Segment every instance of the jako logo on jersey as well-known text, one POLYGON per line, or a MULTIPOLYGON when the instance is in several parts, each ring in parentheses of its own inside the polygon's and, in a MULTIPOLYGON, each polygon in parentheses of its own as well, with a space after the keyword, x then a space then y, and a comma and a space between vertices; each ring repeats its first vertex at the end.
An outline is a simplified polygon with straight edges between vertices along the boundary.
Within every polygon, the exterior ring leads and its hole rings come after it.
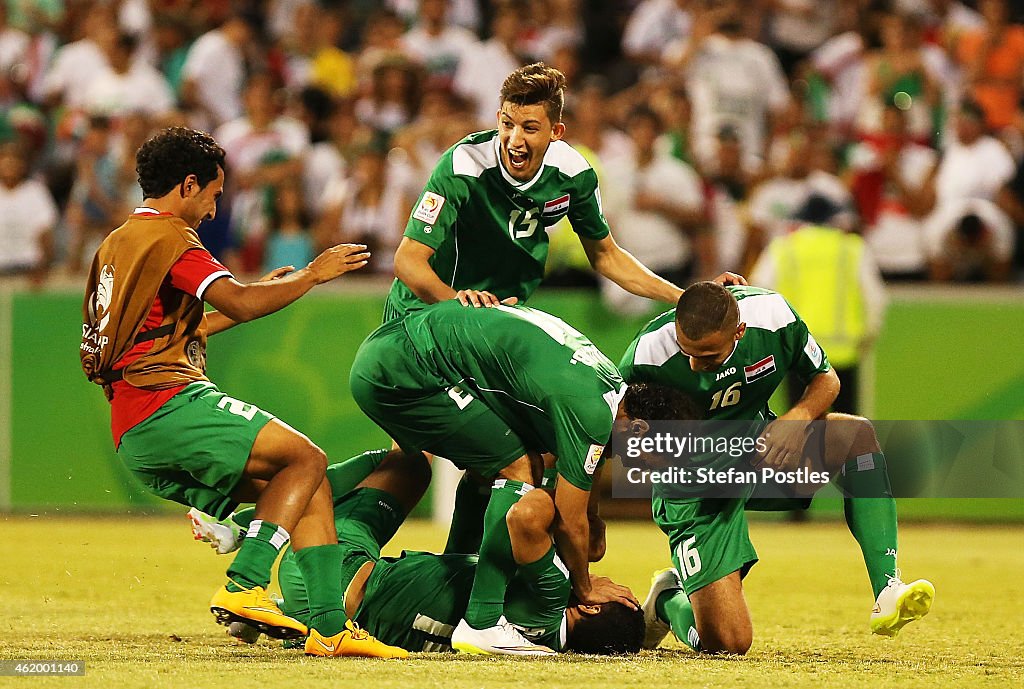
POLYGON ((735 367, 731 367, 724 371, 717 374, 716 377, 716 382, 721 380, 731 375, 735 374, 737 369, 735 367))
POLYGON ((558 198, 546 202, 543 207, 542 211, 542 215, 553 215, 558 214, 567 210, 570 203, 570 194, 566 194, 558 198))
POLYGON ((750 366, 744 367, 744 373, 745 381, 749 383, 769 375, 776 370, 774 355, 773 354, 750 366))
POLYGON ((421 200, 413 214, 414 218, 429 224, 434 224, 437 220, 440 212, 446 200, 444 197, 429 191, 425 191, 421 200))
POLYGON ((590 450, 588 451, 584 466, 585 471, 588 475, 592 475, 596 469, 604 451, 604 445, 590 445, 590 450))

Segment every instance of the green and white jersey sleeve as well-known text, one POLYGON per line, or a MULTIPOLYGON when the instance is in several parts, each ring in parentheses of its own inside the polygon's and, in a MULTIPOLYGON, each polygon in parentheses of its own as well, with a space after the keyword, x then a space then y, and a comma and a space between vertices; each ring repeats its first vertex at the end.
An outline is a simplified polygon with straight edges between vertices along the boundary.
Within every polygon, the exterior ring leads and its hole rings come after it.
MULTIPOLYGON (((598 240, 608 235, 609 227, 601 209, 596 173, 583 156, 562 140, 551 143, 536 177, 521 183, 510 176, 501 162, 496 129, 470 135, 448 150, 437 164, 407 223, 405 236, 435 249, 429 263, 440 279, 456 290, 467 289, 488 290, 503 299, 514 296, 522 303, 530 297, 542 279, 548 252, 548 229, 567 216, 579 236, 598 240)), ((399 317, 424 304, 398 279, 392 285, 384 319, 399 317)))
POLYGON ((675 311, 671 310, 659 316, 646 325, 629 346, 620 364, 620 371, 627 382, 652 382, 676 388, 689 395, 705 409, 706 417, 723 420, 747 420, 766 419, 770 413, 767 402, 791 370, 805 385, 816 375, 830 369, 827 357, 808 330, 805 324, 781 295, 765 289, 745 287, 729 287, 738 301, 741 322, 746 323, 746 330, 733 352, 717 370, 697 373, 690 368, 689 359, 680 351, 675 334, 675 311))

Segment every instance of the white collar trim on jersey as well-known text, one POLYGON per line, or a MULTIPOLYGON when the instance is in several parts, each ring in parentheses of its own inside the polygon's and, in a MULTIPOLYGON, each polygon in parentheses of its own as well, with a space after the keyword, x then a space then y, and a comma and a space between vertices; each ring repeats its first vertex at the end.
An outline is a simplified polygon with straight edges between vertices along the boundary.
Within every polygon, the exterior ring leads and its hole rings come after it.
POLYGON ((739 340, 736 340, 732 351, 728 357, 724 360, 720 368, 726 366, 738 348, 739 340))
POLYGON ((537 182, 544 170, 544 161, 533 178, 525 182, 521 182, 512 177, 504 166, 503 160, 501 155, 500 140, 500 133, 494 139, 495 152, 497 157, 498 167, 504 179, 517 190, 526 191, 537 182))
POLYGON ((141 206, 134 209, 133 214, 155 215, 159 215, 160 211, 157 210, 150 207, 141 206))

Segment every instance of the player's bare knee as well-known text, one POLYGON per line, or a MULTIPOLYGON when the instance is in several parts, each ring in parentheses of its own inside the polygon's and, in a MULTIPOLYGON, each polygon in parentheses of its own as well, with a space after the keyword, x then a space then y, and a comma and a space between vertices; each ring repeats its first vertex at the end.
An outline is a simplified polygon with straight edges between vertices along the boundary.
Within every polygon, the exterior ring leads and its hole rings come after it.
POLYGON ((522 532, 545 532, 549 529, 556 513, 552 499, 543 491, 535 491, 529 493, 512 506, 505 518, 509 528, 522 532))
POLYGON ((706 653, 717 654, 745 655, 749 650, 752 644, 753 637, 752 628, 741 626, 716 629, 714 634, 701 634, 701 651, 706 653))
POLYGON ((326 471, 328 460, 326 453, 316 445, 306 439, 302 445, 295 448, 289 465, 301 467, 304 475, 311 480, 326 482, 326 471))
POLYGON ((880 451, 880 446, 873 425, 866 417, 849 415, 844 417, 842 421, 849 439, 849 451, 848 456, 852 457, 880 451))

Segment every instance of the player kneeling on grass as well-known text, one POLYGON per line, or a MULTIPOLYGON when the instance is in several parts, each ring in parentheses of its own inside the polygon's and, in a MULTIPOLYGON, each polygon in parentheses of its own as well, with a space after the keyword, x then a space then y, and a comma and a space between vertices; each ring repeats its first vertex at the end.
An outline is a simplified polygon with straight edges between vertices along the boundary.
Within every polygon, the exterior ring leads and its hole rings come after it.
MULTIPOLYGON (((414 652, 452 651, 452 632, 466 613, 479 559, 476 555, 406 551, 396 558, 382 558, 380 553, 422 495, 431 476, 425 458, 412 459, 399 451, 379 451, 365 454, 327 468, 327 476, 335 496, 334 515, 339 541, 344 551, 340 576, 346 613, 363 628, 383 642, 414 652)), ((555 514, 553 499, 543 490, 529 490, 507 513, 506 520, 515 570, 508 583, 503 613, 508 625, 534 643, 555 651, 601 654, 636 653, 644 636, 643 613, 617 602, 583 606, 572 597, 568 571, 557 556, 550 533, 555 514)), ((299 620, 309 618, 307 590, 292 553, 286 550, 277 573, 284 598, 282 608, 299 620)), ((232 532, 244 532, 252 510, 244 510, 223 524, 216 524, 200 515, 193 515, 196 537, 213 543, 221 553, 234 547, 232 532)), ((234 625, 231 633, 252 644, 258 637, 258 631, 234 625)))
MULTIPOLYGON (((687 288, 674 311, 666 312, 649 323, 633 341, 619 366, 624 378, 631 383, 649 382, 677 389, 693 400, 699 411, 686 416, 662 416, 655 419, 696 419, 756 423, 764 451, 756 457, 763 467, 790 472, 807 457, 817 457, 845 495, 844 504, 848 527, 860 545, 876 600, 869 624, 874 633, 890 637, 929 612, 935 589, 926 579, 904 584, 897 569, 897 518, 883 455, 870 421, 861 417, 826 412, 840 391, 838 378, 802 320, 780 294, 753 287, 726 287, 705 281, 687 288), (768 407, 769 398, 790 370, 807 386, 795 407, 777 419, 768 407)), ((656 488, 652 508, 655 521, 668 537, 675 569, 658 574, 644 605, 648 623, 647 647, 655 647, 668 631, 667 620, 679 639, 700 651, 746 653, 752 641, 752 626, 742 589, 742 578, 758 559, 748 536, 745 509, 789 509, 809 506, 810 498, 757 500, 746 497, 715 498, 702 495, 699 486, 693 496, 669 495, 656 488)), ((722 454, 712 459, 714 469, 735 465, 735 459, 722 454)))
MULTIPOLYGON (((219 622, 243 621, 274 637, 325 639, 343 655, 393 656, 398 652, 351 628, 339 604, 340 594, 335 580, 322 573, 336 571, 341 553, 335 537, 325 455, 312 441, 263 410, 221 393, 205 375, 207 336, 282 309, 314 287, 366 265, 369 256, 364 245, 340 245, 329 249, 296 272, 290 267, 272 272, 264 282, 241 284, 203 247, 194 228, 215 216, 223 186, 225 153, 209 135, 185 127, 163 130, 142 145, 135 156, 144 203, 102 242, 92 263, 83 311, 81 361, 89 380, 102 386, 110 403, 114 444, 127 468, 154 494, 225 517, 240 502, 256 502, 256 514, 243 547, 227 571, 228 580, 209 603, 219 622), (282 613, 266 593, 271 568, 281 548, 290 538, 309 587, 313 612, 308 626, 282 613), (204 300, 219 310, 204 314, 204 300)), ((306 647, 311 655, 331 655, 315 644, 306 647)))

